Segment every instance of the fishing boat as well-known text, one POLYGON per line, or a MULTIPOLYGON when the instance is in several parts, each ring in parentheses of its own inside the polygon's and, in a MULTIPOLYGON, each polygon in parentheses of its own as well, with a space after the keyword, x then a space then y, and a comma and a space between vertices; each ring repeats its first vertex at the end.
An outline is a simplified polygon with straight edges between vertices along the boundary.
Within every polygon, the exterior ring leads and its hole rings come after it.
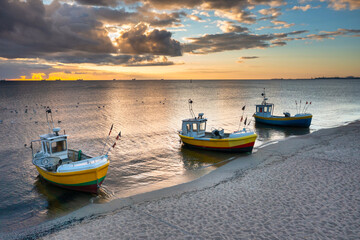
MULTIPOLYGON (((308 107, 311 103, 306 102, 305 107, 304 105, 303 113, 298 113, 293 116, 288 112, 283 112, 284 116, 277 116, 273 115, 274 108, 274 104, 270 103, 267 103, 268 98, 266 98, 265 89, 261 95, 263 96, 263 100, 261 104, 256 105, 256 111, 253 115, 256 123, 259 123, 279 126, 294 127, 301 127, 308 128, 311 124, 312 118, 312 114, 308 113, 305 113, 308 107)), ((301 107, 299 106, 299 112, 301 107)))
POLYGON ((47 122, 49 129, 49 133, 40 136, 40 139, 31 141, 32 156, 33 156, 32 162, 35 166, 42 178, 53 184, 64 188, 86 192, 97 193, 107 174, 109 163, 108 154, 92 157, 84 153, 80 150, 74 150, 68 149, 68 145, 67 141, 68 135, 59 133, 61 129, 54 126, 51 109, 47 108, 46 113, 47 122))
POLYGON ((252 152, 253 147, 257 136, 254 132, 248 129, 244 128, 242 130, 236 131, 232 133, 225 133, 223 128, 217 128, 219 129, 212 128, 210 132, 206 132, 207 119, 204 117, 204 113, 199 113, 197 118, 192 109, 192 105, 193 101, 189 98, 189 107, 192 118, 182 120, 182 130, 179 131, 179 135, 184 145, 192 147, 205 149, 210 150, 222 151, 235 152, 252 152))

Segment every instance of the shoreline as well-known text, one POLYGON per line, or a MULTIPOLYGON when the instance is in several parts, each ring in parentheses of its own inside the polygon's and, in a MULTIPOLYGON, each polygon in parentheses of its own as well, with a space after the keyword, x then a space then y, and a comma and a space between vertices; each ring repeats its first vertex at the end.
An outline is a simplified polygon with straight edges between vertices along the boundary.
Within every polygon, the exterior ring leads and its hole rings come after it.
MULTIPOLYGON (((340 164, 340 170, 342 165, 351 165, 351 169, 346 169, 347 175, 358 181, 350 186, 351 192, 344 190, 341 195, 347 194, 356 201, 352 203, 346 200, 347 207, 355 208, 354 217, 360 220, 360 186, 356 186, 360 181, 360 160, 356 161, 360 152, 358 148, 360 121, 356 121, 347 125, 328 129, 322 129, 309 134, 292 138, 262 147, 256 153, 238 158, 211 172, 193 181, 170 187, 125 198, 116 199, 108 203, 100 204, 90 204, 65 216, 41 224, 31 228, 12 233, 7 233, 0 237, 6 239, 33 238, 70 238, 75 237, 99 238, 89 234, 89 228, 103 232, 103 227, 115 240, 119 233, 129 233, 128 237, 136 238, 141 237, 168 238, 167 233, 171 233, 173 238, 182 239, 186 237, 195 238, 222 238, 239 236, 239 238, 262 238, 267 236, 285 238, 313 238, 313 234, 322 233, 316 237, 329 236, 318 229, 310 229, 301 219, 318 222, 327 222, 327 218, 321 219, 310 219, 300 211, 291 210, 292 207, 301 208, 297 202, 298 190, 292 187, 296 186, 313 197, 320 193, 312 192, 311 188, 305 189, 298 185, 302 175, 309 174, 310 178, 304 180, 303 185, 309 186, 323 176, 330 182, 333 176, 325 176, 309 173, 319 168, 332 170, 332 164, 340 164), (276 225, 281 236, 276 235, 273 230, 267 230, 266 224, 262 224, 265 218, 268 225, 272 225, 270 216, 279 216, 268 212, 275 206, 277 213, 286 221, 281 223, 286 224, 294 218, 298 222, 291 228, 296 232, 295 226, 301 226, 307 234, 295 233, 276 225), (233 232, 225 227, 215 231, 217 225, 223 221, 228 222, 227 226, 234 230, 236 225, 238 231, 233 232), (248 225, 247 220, 252 220, 256 230, 241 231, 243 226, 248 225), (201 231, 197 225, 205 225, 211 233, 201 231), (280 196, 287 200, 279 201, 284 205, 280 206, 275 198, 280 196), (116 226, 123 220, 130 223, 125 226, 116 226), (231 210, 230 206, 239 207, 242 211, 231 210), (201 208, 206 212, 210 212, 211 216, 202 213, 201 208), (309 169, 307 164, 314 165, 315 169, 309 169), (265 192, 269 199, 260 197, 265 192), (254 207, 251 203, 255 201, 259 206, 254 207), (263 217, 251 216, 254 212, 263 217), (286 191, 282 192, 282 185, 286 186, 286 191), (285 172, 277 172, 279 167, 285 172), (232 216, 224 216, 224 211, 232 216), (286 211, 295 211, 295 215, 286 211), (348 156, 351 160, 341 158, 348 156), (194 214, 202 215, 201 219, 194 214), (284 177, 278 179, 280 173, 284 177), (143 232, 137 229, 144 228, 143 232), (215 210, 224 208, 228 210, 215 210), (248 212, 246 217, 243 212, 248 212), (230 189, 239 190, 234 192, 230 189), (289 175, 288 171, 293 173, 289 175)), ((350 222, 351 230, 346 233, 348 238, 360 236, 360 223, 350 222)), ((334 190, 333 195, 328 195, 328 200, 339 196, 338 190, 334 190)), ((337 227, 336 223, 328 223, 332 226, 327 231, 337 227)), ((335 172, 336 178, 345 178, 340 174, 335 172)), ((300 202, 306 202, 306 198, 300 197, 300 202)), ((332 211, 343 213, 341 208, 332 211)), ((308 205, 309 210, 314 206, 308 205)), ((347 182, 343 182, 347 188, 347 182)))

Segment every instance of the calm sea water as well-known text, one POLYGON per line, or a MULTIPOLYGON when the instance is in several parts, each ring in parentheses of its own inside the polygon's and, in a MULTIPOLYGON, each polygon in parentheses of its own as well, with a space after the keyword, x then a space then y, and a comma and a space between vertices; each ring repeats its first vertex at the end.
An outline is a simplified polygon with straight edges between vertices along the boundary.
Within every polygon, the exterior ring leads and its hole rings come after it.
POLYGON ((307 111, 314 115, 310 129, 277 128, 255 125, 252 119, 249 127, 254 129, 259 136, 254 151, 260 151, 260 147, 267 143, 293 136, 306 134, 319 129, 338 126, 360 118, 360 81, 356 80, 245 80, 239 81, 106 81, 58 82, 0 82, 0 203, 0 231, 11 231, 31 226, 68 213, 92 202, 102 203, 115 198, 128 196, 192 180, 241 155, 212 152, 188 149, 181 146, 177 132, 180 128, 182 119, 190 117, 187 101, 190 97, 194 101, 193 108, 195 113, 204 112, 208 120, 208 128, 221 127, 228 131, 238 130, 242 106, 246 105, 244 116, 250 120, 255 109, 254 105, 261 102, 261 93, 265 87, 270 102, 275 103, 275 113, 281 115, 284 109, 294 114, 302 101, 301 111, 306 101, 312 102, 307 111), (44 106, 51 106, 56 125, 62 128, 69 136, 69 148, 80 149, 87 154, 95 156, 101 153, 111 124, 115 124, 111 144, 118 131, 122 130, 122 138, 110 155, 110 165, 107 177, 104 182, 102 192, 99 196, 91 194, 69 191, 50 185, 39 178, 36 170, 31 161, 31 150, 23 146, 47 131, 44 106), (298 107, 294 103, 298 100, 298 107))

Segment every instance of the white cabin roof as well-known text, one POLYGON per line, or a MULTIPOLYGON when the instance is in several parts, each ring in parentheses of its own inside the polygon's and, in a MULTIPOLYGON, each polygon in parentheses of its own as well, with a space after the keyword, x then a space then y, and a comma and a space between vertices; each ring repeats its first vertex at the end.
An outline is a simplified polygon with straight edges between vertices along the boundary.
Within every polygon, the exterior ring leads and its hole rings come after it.
POLYGON ((207 118, 191 118, 182 120, 184 122, 202 122, 207 121, 207 118))
POLYGON ((53 133, 47 133, 49 134, 40 135, 41 140, 46 140, 51 141, 57 139, 66 139, 68 135, 56 135, 53 133))
POLYGON ((272 103, 267 103, 263 104, 256 104, 256 106, 264 106, 275 105, 272 103))

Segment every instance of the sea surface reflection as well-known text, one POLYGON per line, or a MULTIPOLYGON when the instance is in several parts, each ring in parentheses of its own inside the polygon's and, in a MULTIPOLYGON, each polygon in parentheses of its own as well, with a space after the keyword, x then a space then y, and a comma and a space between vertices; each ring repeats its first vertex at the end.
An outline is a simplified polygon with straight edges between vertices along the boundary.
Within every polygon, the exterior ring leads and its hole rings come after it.
POLYGON ((360 118, 360 85, 357 80, 291 80, 261 81, 250 80, 246 81, 111 81, 47 82, 0 82, 0 174, 1 178, 0 185, 2 192, 0 196, 0 231, 10 231, 31 226, 68 213, 92 202, 100 203, 173 185, 193 180, 242 155, 201 150, 182 147, 177 131, 181 126, 181 120, 190 116, 187 102, 190 97, 194 102, 193 107, 195 113, 203 112, 208 120, 207 129, 223 127, 227 133, 239 129, 239 120, 242 114, 241 108, 246 105, 244 116, 251 120, 256 104, 262 101, 261 94, 266 87, 267 96, 275 106, 275 114, 281 113, 285 109, 294 114, 296 107, 294 101, 302 99, 313 102, 309 110, 314 116, 310 129, 283 128, 258 125, 252 121, 249 127, 254 129, 259 136, 255 146, 255 151, 263 144, 293 136, 303 135, 318 129, 337 126, 360 118), (79 149, 91 156, 98 156, 102 151, 110 126, 114 124, 113 134, 109 143, 113 141, 117 132, 122 131, 122 137, 117 146, 109 155, 110 166, 100 195, 75 192, 50 185, 39 178, 38 173, 31 162, 31 151, 23 146, 47 132, 45 113, 46 106, 52 107, 55 123, 69 135, 69 149, 79 149))

